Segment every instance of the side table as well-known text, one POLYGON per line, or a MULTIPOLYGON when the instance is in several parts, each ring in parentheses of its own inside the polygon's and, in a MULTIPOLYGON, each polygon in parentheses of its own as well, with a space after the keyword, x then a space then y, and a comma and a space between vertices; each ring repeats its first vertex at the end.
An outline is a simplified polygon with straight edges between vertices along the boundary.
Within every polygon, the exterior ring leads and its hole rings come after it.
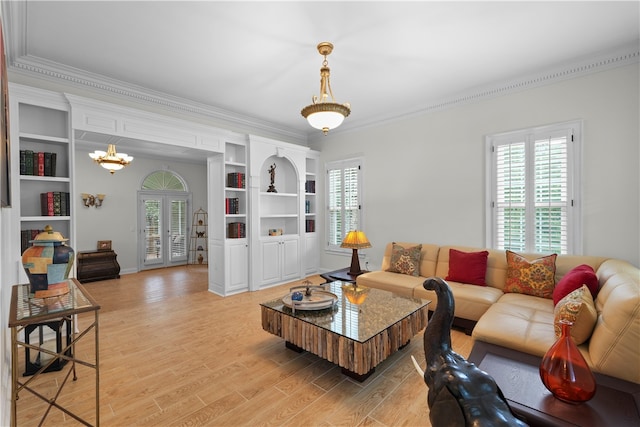
MULTIPOLYGON (((358 275, 353 275, 349 274, 350 266, 345 268, 341 269, 324 273, 319 276, 323 277, 327 282, 340 281, 351 283, 355 283, 358 275)), ((362 271, 360 274, 366 273, 368 271, 362 271)))
POLYGON ((539 368, 541 358, 496 345, 476 341, 468 360, 493 377, 507 399, 513 411, 524 417, 526 422, 532 427, 546 426, 563 427, 575 426, 584 427, 615 426, 640 426, 640 385, 615 378, 595 373, 597 387, 595 396, 589 401, 579 404, 566 403, 554 397, 545 387, 540 379, 539 368))
POLYGON ((120 277, 120 267, 117 261, 117 254, 112 250, 92 250, 78 252, 77 257, 77 279, 82 283, 110 279, 116 279, 120 277))
POLYGON ((30 284, 13 285, 12 290, 8 325, 11 330, 11 375, 12 379, 11 396, 11 425, 15 427, 19 424, 17 406, 20 393, 27 392, 47 403, 39 424, 43 425, 52 408, 55 408, 85 425, 91 425, 90 423, 61 405, 58 400, 69 378, 77 380, 76 363, 95 370, 95 426, 100 425, 99 384, 99 323, 98 314, 100 307, 76 279, 68 279, 69 293, 47 298, 36 298, 30 292, 30 284), (57 345, 55 351, 45 348, 39 339, 36 345, 29 342, 27 330, 32 330, 34 324, 38 326, 62 321, 69 322, 66 345, 57 345), (36 351, 52 357, 48 362, 43 362, 31 376, 25 379, 21 379, 18 368, 19 347, 36 351), (67 373, 56 382, 57 386, 52 389, 48 386, 43 389, 37 380, 39 376, 51 368, 56 362, 62 369, 67 368, 67 373), (83 359, 76 354, 75 347, 78 340, 94 335, 94 360, 83 360, 91 354, 83 354, 83 359), (94 312, 94 318, 92 322, 90 317, 86 318, 89 324, 81 329, 76 319, 78 314, 94 312), (21 338, 24 334, 28 338, 21 338))

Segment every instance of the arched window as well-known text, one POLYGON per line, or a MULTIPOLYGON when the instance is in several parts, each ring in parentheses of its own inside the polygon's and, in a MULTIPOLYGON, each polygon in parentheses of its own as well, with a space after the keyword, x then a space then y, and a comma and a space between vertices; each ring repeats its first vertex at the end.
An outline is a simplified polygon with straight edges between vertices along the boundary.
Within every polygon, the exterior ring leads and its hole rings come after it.
POLYGON ((187 187, 186 184, 182 178, 171 171, 164 170, 162 171, 155 171, 146 177, 142 184, 142 190, 157 190, 180 191, 187 191, 187 187))

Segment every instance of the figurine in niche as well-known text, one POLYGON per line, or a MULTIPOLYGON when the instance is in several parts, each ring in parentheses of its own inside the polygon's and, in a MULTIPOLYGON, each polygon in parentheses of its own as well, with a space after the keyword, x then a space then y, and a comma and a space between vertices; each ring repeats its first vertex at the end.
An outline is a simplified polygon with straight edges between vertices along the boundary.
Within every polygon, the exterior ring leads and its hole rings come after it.
POLYGON ((205 236, 205 232, 204 231, 200 232, 196 231, 196 234, 198 238, 201 238, 205 236))
POLYGON ((274 185, 275 179, 275 175, 276 165, 274 162, 273 166, 272 164, 268 170, 268 171, 270 175, 270 184, 268 189, 267 192, 272 192, 277 193, 277 191, 274 185))

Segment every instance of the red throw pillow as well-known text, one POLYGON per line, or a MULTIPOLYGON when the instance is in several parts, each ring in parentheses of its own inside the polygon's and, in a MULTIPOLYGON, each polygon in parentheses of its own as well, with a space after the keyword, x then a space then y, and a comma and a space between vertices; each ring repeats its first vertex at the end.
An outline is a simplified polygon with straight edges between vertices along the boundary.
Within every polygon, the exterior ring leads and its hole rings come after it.
POLYGON ((449 258, 449 267, 448 274, 445 280, 449 280, 462 283, 486 286, 485 278, 487 267, 487 263, 489 251, 473 252, 468 253, 460 251, 454 249, 450 249, 449 258))
POLYGON ((575 290, 580 288, 583 284, 588 287, 593 299, 595 299, 599 285, 597 276, 594 270, 590 265, 583 264, 576 267, 563 276, 554 288, 553 295, 554 306, 567 295, 575 290))

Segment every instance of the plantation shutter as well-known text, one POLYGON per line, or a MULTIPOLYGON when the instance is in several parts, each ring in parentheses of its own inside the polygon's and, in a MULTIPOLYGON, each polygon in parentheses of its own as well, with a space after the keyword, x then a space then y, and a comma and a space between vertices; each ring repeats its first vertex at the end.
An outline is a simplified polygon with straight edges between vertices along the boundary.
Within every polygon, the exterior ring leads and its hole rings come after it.
POLYGON ((170 231, 171 245, 171 254, 172 260, 182 257, 186 257, 187 253, 186 243, 187 237, 187 228, 188 224, 187 217, 187 204, 186 200, 171 200, 171 227, 170 231))
POLYGON ((491 228, 493 247, 500 249, 508 249, 513 251, 547 253, 553 252, 561 254, 573 253, 576 229, 575 225, 577 213, 574 204, 573 191, 576 169, 571 160, 576 156, 574 148, 575 127, 560 127, 556 126, 527 132, 518 132, 491 138, 493 193, 491 204, 491 228))
POLYGON ((497 165, 496 174, 497 180, 496 209, 496 235, 498 248, 524 252, 526 244, 526 228, 525 224, 526 212, 526 169, 525 144, 522 140, 518 142, 504 144, 496 147, 496 161, 497 165))
POLYGON ((567 214, 570 207, 570 201, 568 195, 568 165, 567 158, 570 135, 536 138, 534 145, 534 207, 535 211, 534 252, 546 252, 567 253, 568 247, 567 235, 568 233, 567 214))
POLYGON ((329 248, 339 249, 341 243, 347 232, 358 228, 360 224, 361 209, 360 196, 361 177, 360 179, 361 168, 360 161, 356 159, 352 160, 333 162, 327 166, 327 240, 329 248))

